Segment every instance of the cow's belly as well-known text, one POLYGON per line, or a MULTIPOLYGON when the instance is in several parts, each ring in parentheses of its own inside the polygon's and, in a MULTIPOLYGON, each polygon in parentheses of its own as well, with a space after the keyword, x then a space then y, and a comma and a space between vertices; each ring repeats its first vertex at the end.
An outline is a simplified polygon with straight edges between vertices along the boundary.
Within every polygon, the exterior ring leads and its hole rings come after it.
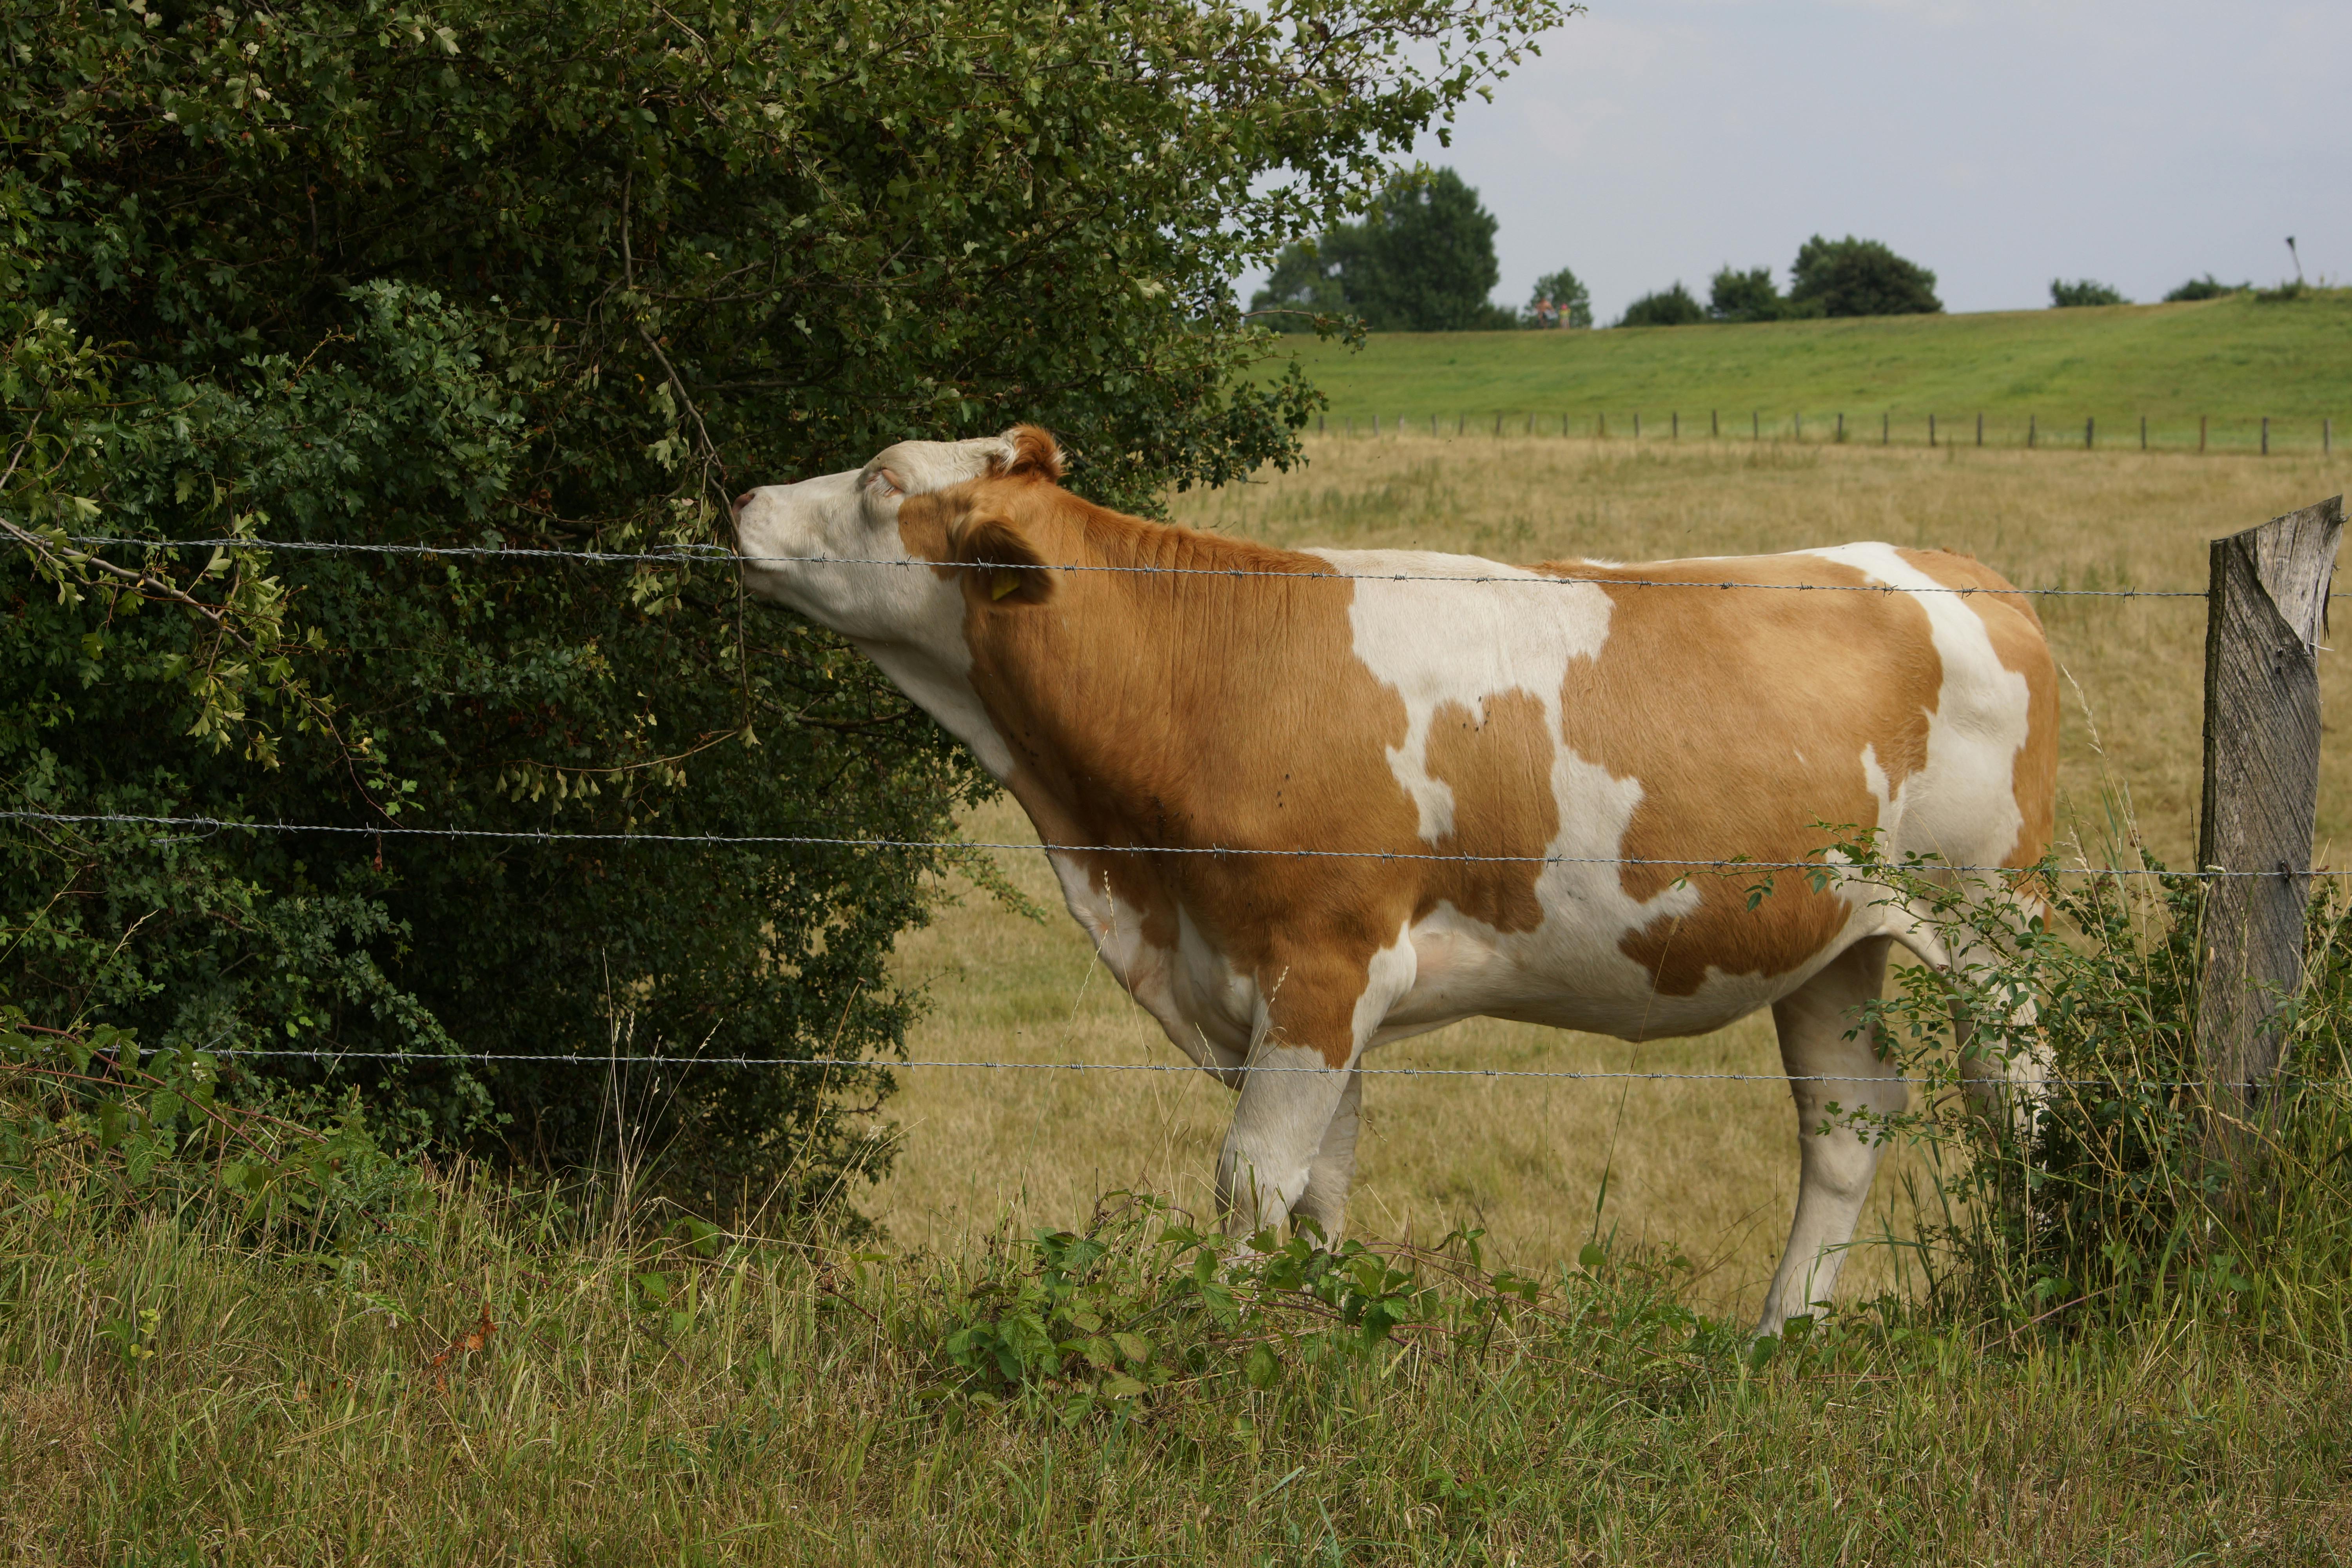
POLYGON ((1852 942, 1901 924, 1876 900, 1856 900, 1845 926, 1801 963, 1769 973, 1752 973, 1710 964, 1696 987, 1678 994, 1658 989, 1650 973, 1622 950, 1629 928, 1612 921, 1579 920, 1579 910, 1552 909, 1536 931, 1506 934, 1444 905, 1410 929, 1416 959, 1416 984, 1391 1011, 1375 1044, 1421 1034, 1468 1016, 1486 1016, 1635 1040, 1696 1035, 1721 1028, 1792 993, 1852 942))

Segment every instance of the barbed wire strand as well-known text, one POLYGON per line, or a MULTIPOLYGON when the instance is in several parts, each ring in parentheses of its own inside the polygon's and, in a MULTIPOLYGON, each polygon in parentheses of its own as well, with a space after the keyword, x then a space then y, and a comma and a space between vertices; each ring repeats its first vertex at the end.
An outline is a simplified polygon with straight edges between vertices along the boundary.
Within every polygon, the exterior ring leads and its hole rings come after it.
POLYGON ((0 819, 72 825, 104 823, 187 829, 393 837, 403 837, 541 843, 575 842, 621 845, 722 845, 954 851, 967 849, 1291 859, 1328 858, 1414 863, 1609 866, 1738 872, 1797 870, 1865 874, 1881 869, 1908 873, 1960 872, 1983 874, 2176 877, 2210 879, 2352 876, 2352 871, 2316 869, 2306 871, 2206 869, 2179 871, 2142 867, 1993 866, 1910 860, 1882 868, 1864 862, 1538 855, 1486 855, 1300 847, 1159 847, 1141 845, 1079 845, 1042 842, 903 839, 804 835, 743 835, 577 832, 546 829, 492 829, 385 826, 304 824, 124 814, 0 810, 0 819))
POLYGON ((657 552, 593 552, 530 547, 413 545, 267 540, 229 537, 187 540, 156 540, 109 535, 68 535, 75 545, 151 549, 247 549, 306 552, 572 561, 594 563, 851 565, 935 569, 944 566, 1079 574, 1121 574, 1228 578, 1473 584, 1572 584, 1698 589, 1846 592, 1877 594, 1913 593, 2137 599, 2206 599, 2206 591, 1927 585, 1761 583, 1733 580, 1684 581, 1518 572, 1506 574, 1364 573, 1129 564, 951 562, 918 558, 868 558, 818 555, 751 556, 713 545, 682 546, 657 552))
MULTIPOLYGON (((995 1059, 869 1059, 722 1057, 621 1057, 510 1052, 416 1052, 226 1047, 204 1051, 216 1058, 299 1058, 323 1061, 394 1061, 425 1067, 457 1062, 508 1062, 610 1068, 955 1068, 996 1070, 1119 1071, 1214 1075, 1222 1072, 1325 1074, 1340 1069, 1325 1067, 1251 1064, 1227 1068, 1188 1063, 1108 1063, 1017 1061, 995 1059)), ((1585 1081, 1686 1081, 1787 1084, 1804 1082, 1875 1084, 1897 1082, 1915 1087, 1954 1087, 1979 1081, 2007 1087, 2117 1087, 2114 1079, 1890 1078, 1830 1074, 1790 1074, 1386 1067, 1357 1066, 1350 1070, 1367 1075, 1585 1081)), ((2124 1086, 2137 1089, 2221 1088, 2242 1089, 2269 1087, 2267 1082, 2209 1083, 2203 1079, 2134 1080, 2124 1086)))

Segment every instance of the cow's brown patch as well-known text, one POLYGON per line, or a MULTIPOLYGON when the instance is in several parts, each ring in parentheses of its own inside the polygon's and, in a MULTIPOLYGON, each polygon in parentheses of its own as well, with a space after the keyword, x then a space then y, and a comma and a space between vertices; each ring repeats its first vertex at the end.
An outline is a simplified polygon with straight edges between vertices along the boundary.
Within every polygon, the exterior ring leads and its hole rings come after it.
POLYGON ((1486 697, 1478 714, 1456 702, 1441 703, 1433 717, 1426 742, 1426 770, 1432 777, 1450 785, 1454 801, 1454 827, 1426 852, 1483 858, 1458 865, 1433 867, 1415 878, 1422 889, 1412 919, 1425 918, 1442 900, 1502 932, 1531 931, 1542 923, 1543 912, 1537 895, 1541 857, 1559 832, 1559 818, 1551 775, 1557 745, 1541 699, 1522 689, 1486 697))
POLYGON ((1638 780, 1643 793, 1620 847, 1631 863, 1620 869, 1626 894, 1645 902, 1686 878, 1699 903, 1683 916, 1663 915, 1620 942, 1665 995, 1694 994, 1712 971, 1771 976, 1801 967, 1835 938, 1851 915, 1849 903, 1795 871, 1750 871, 1705 863, 1722 861, 1803 862, 1816 858, 1846 827, 1869 832, 1880 824, 1864 759, 1874 756, 1892 795, 1922 768, 1942 673, 1925 613, 1907 595, 1811 594, 1786 584, 1863 585, 1860 570, 1813 557, 1767 557, 1598 569, 1570 563, 1545 569, 1599 583, 1613 603, 1610 635, 1599 657, 1572 665, 1561 703, 1569 745, 1617 777, 1638 780), (1646 587, 1620 580, 1784 584, 1749 589, 1646 587))

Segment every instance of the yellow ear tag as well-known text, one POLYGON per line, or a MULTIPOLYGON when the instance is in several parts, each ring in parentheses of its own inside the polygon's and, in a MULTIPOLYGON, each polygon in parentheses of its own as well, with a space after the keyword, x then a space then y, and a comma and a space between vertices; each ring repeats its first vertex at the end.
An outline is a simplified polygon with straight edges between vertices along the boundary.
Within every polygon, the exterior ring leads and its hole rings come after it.
POLYGON ((1000 601, 1016 591, 1021 585, 1018 573, 1008 569, 999 569, 993 574, 992 582, 992 599, 1000 601))

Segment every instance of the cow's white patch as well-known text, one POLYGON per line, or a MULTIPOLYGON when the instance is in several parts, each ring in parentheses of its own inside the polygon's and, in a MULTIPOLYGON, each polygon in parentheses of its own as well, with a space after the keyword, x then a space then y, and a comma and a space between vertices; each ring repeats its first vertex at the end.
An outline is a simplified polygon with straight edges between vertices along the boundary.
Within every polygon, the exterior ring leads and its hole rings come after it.
POLYGON ((1431 722, 1440 706, 1456 702, 1483 721, 1486 698, 1521 690, 1541 701, 1549 732, 1557 742, 1563 733, 1559 706, 1570 661, 1597 656, 1606 640, 1612 605, 1604 591, 1593 584, 1566 580, 1477 558, 1422 551, 1309 551, 1355 578, 1349 613, 1355 654, 1380 681, 1396 690, 1405 704, 1408 728, 1402 745, 1387 749, 1391 770, 1418 808, 1420 837, 1433 844, 1453 831, 1454 803, 1451 787, 1427 772, 1427 750, 1431 722), (1476 578, 1441 590, 1426 581, 1387 581, 1387 573, 1412 578, 1476 578))
POLYGON ((1948 864, 1995 864, 2013 847, 2023 821, 2015 795, 2015 758, 2027 742, 2032 710, 2026 676, 2003 666, 1981 616, 1965 596, 1951 592, 1885 543, 1859 543, 1803 552, 1860 569, 1877 582, 1909 590, 1926 616, 1943 672, 1937 705, 1929 714, 1927 764, 1896 792, 1889 790, 1874 754, 1865 751, 1864 764, 1881 804, 1881 843, 1889 854, 1935 856, 1948 864))

